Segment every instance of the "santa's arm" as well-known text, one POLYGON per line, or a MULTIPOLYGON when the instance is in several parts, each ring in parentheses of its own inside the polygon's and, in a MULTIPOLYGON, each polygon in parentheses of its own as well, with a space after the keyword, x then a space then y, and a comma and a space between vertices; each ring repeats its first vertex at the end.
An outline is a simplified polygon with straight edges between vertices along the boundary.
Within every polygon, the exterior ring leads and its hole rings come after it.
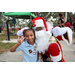
POLYGON ((56 37, 59 41, 63 40, 62 37, 63 36, 58 36, 56 37))
POLYGON ((49 45, 48 52, 50 55, 51 60, 54 62, 62 61, 61 60, 61 53, 56 43, 53 43, 49 45))
POLYGON ((63 58, 62 50, 60 45, 58 44, 60 43, 52 43, 49 45, 48 52, 52 61, 55 62, 65 62, 63 58))
POLYGON ((56 28, 52 29, 52 31, 51 31, 56 38, 60 41, 61 40, 65 41, 68 45, 71 45, 72 43, 72 30, 68 27, 58 28, 60 27, 54 27, 56 28))
POLYGON ((62 35, 62 37, 63 41, 64 41, 69 45, 73 44, 72 43, 72 31, 69 27, 65 27, 66 33, 67 34, 62 35))
MULTIPOLYGON (((69 40, 67 31, 64 35, 63 33, 63 37, 67 40, 69 40)), ((59 41, 63 40, 62 37, 62 35, 56 37, 59 41)))

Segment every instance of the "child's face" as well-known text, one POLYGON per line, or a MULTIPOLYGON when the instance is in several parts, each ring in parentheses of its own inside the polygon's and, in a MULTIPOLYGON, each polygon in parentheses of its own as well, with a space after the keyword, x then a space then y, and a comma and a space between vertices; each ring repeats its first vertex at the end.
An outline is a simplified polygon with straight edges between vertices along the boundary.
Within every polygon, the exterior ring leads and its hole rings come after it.
POLYGON ((32 30, 27 30, 25 33, 25 38, 29 44, 34 45, 34 34, 32 30))

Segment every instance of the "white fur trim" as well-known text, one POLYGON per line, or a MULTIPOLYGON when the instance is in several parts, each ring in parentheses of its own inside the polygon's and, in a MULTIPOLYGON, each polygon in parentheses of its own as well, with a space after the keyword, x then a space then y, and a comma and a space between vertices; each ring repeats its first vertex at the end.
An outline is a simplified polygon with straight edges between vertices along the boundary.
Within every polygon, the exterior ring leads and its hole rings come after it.
POLYGON ((56 27, 53 29, 52 28, 51 34, 52 32, 55 37, 62 35, 66 33, 66 30, 64 28, 56 27))
POLYGON ((22 34, 21 30, 20 29, 17 33, 18 36, 21 36, 22 34))
POLYGON ((23 35, 23 30, 28 29, 29 29, 29 27, 25 27, 23 28, 17 32, 18 37, 19 36, 23 35))
POLYGON ((21 29, 21 33, 22 32, 24 31, 22 30, 29 29, 29 27, 25 27, 21 29))
POLYGON ((55 62, 60 61, 62 57, 61 53, 61 49, 58 43, 55 44, 57 44, 60 51, 60 55, 56 56, 52 56, 50 55, 52 61, 55 62))
POLYGON ((43 20, 39 19, 41 20, 37 20, 35 21, 36 27, 44 27, 44 25, 43 20))
POLYGON ((52 56, 50 55, 52 61, 55 62, 60 61, 62 56, 61 54, 61 50, 60 53, 60 55, 56 56, 52 56))
POLYGON ((72 43, 72 30, 68 27, 64 27, 67 32, 69 41, 68 43, 68 40, 65 39, 63 35, 62 34, 62 39, 69 45, 73 44, 72 43))

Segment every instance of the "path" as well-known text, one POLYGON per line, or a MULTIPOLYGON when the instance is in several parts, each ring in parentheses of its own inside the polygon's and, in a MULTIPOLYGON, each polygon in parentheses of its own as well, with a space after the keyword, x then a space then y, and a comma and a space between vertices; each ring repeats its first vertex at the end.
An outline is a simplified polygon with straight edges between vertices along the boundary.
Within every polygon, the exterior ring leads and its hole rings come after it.
POLYGON ((66 62, 75 62, 75 44, 70 45, 66 45, 66 43, 62 41, 61 42, 63 53, 64 58, 66 62))
POLYGON ((0 55, 0 62, 22 62, 23 60, 23 52, 22 51, 12 52, 8 51, 0 55))

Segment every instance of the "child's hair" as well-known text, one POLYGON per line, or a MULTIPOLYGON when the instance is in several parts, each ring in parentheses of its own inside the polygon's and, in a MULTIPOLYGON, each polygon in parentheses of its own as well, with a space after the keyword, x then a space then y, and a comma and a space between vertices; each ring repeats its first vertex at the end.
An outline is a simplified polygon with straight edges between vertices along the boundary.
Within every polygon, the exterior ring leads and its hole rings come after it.
POLYGON ((34 29, 30 28, 31 29, 25 29, 23 32, 23 36, 25 37, 26 30, 27 32, 28 30, 33 31, 34 35, 34 42, 35 44, 35 40, 36 38, 34 29))

